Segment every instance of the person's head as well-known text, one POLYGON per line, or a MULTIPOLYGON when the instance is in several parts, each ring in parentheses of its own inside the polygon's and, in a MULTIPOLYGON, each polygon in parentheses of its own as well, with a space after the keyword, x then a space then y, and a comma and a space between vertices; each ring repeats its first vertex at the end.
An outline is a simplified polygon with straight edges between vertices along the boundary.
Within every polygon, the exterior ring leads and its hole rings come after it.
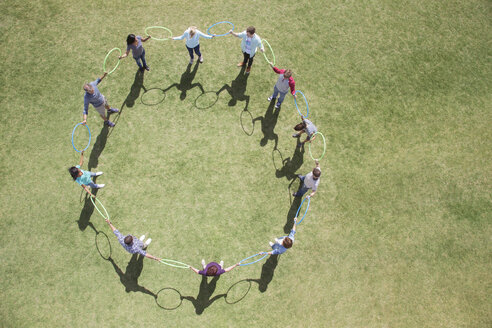
POLYGON ((189 33, 190 37, 193 37, 195 35, 197 27, 194 26, 190 26, 189 29, 189 33))
POLYGON ((304 122, 302 122, 298 124, 294 127, 294 130, 299 131, 301 131, 305 129, 306 127, 306 123, 304 122))
POLYGON ((73 166, 68 169, 68 170, 73 179, 75 180, 82 174, 80 174, 81 172, 77 167, 73 166))
POLYGON ((218 268, 215 266, 211 266, 207 269, 206 274, 208 276, 215 276, 216 272, 217 274, 218 268))
POLYGON ((249 26, 246 30, 248 37, 253 37, 255 33, 255 31, 256 31, 254 26, 249 26))
POLYGON ((131 45, 132 44, 137 40, 134 34, 129 34, 127 37, 127 45, 131 45))
POLYGON ((283 240, 282 244, 286 249, 291 248, 293 243, 291 238, 287 237, 286 236, 283 240))
POLYGON ((124 243, 129 246, 132 245, 133 241, 133 237, 130 235, 126 236, 124 239, 124 243))
POLYGON ((312 172, 313 174, 313 179, 315 180, 319 179, 320 175, 321 175, 321 171, 320 169, 316 167, 317 168, 314 168, 312 172))
POLYGON ((284 77, 288 79, 289 78, 292 76, 292 71, 289 69, 288 69, 284 72, 283 76, 284 74, 284 77))
POLYGON ((87 93, 92 94, 94 93, 94 88, 89 83, 85 83, 83 86, 83 88, 87 93))

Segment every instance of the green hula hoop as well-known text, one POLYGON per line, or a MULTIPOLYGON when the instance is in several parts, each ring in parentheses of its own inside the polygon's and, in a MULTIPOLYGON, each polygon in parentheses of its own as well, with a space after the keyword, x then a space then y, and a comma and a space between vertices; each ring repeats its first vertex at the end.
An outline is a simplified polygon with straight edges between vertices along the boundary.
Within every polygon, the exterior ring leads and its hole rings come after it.
POLYGON ((103 214, 94 201, 94 197, 90 196, 90 198, 94 206, 99 213, 103 218, 108 220, 110 219, 109 215, 107 211, 101 202, 97 197, 96 200, 102 208, 106 214, 106 216, 103 214))
POLYGON ((263 54, 263 55, 266 61, 274 66, 275 66, 275 56, 271 46, 267 40, 263 39, 262 42, 266 43, 266 44, 270 50, 271 53, 273 58, 273 62, 269 61, 264 51, 263 54))
POLYGON ((159 41, 163 41, 168 40, 172 38, 172 31, 169 29, 165 27, 159 26, 150 26, 145 29, 145 34, 150 37, 151 37, 151 39, 159 41), (151 29, 162 29, 168 31, 170 34, 169 38, 158 38, 151 36, 147 31, 151 29))
POLYGON ((172 267, 188 269, 190 266, 184 263, 178 261, 167 259, 161 259, 159 262, 172 267))
MULTIPOLYGON (((114 52, 112 51, 118 50, 119 52, 119 56, 123 55, 122 54, 122 50, 119 48, 113 48, 113 49, 109 51, 104 60, 103 65, 103 72, 106 72, 106 64, 107 60, 112 53, 114 52)), ((118 61, 115 67, 109 72, 108 71, 108 75, 114 72, 118 67, 120 63, 120 59, 118 59, 118 61)))
POLYGON ((309 144, 309 153, 312 159, 315 160, 320 160, 324 157, 326 150, 326 143, 324 135, 320 132, 315 132, 310 139, 311 140, 317 135, 319 135, 322 137, 323 143, 324 148, 321 157, 317 158, 317 159, 313 157, 311 150, 311 142, 309 144))

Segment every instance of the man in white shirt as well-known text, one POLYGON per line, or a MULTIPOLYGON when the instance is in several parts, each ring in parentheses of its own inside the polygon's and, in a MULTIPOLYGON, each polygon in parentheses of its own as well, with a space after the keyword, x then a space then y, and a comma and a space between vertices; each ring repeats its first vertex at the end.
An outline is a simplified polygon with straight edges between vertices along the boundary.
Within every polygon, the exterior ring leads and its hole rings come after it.
POLYGON ((301 197, 310 189, 312 189, 311 195, 310 193, 307 197, 308 198, 314 196, 317 190, 318 184, 319 186, 321 172, 320 168, 319 161, 316 160, 315 163, 316 163, 316 167, 309 173, 304 176, 300 175, 298 175, 299 178, 303 184, 301 188, 296 192, 292 193, 294 197, 301 197))

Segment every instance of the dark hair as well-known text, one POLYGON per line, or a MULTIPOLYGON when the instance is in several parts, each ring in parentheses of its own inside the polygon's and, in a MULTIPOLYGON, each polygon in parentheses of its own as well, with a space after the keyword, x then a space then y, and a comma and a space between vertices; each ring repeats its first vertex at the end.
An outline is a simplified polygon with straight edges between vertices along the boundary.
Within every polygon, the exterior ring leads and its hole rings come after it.
POLYGON ((303 122, 302 122, 298 124, 294 127, 294 130, 299 131, 303 130, 306 126, 307 125, 303 122))
POLYGON ((215 276, 216 272, 217 274, 218 268, 215 266, 211 266, 207 269, 206 274, 208 276, 215 276))
POLYGON ((314 168, 312 172, 314 177, 319 178, 321 174, 321 170, 320 169, 316 167, 317 168, 314 168))
POLYGON ((133 44, 136 38, 134 34, 129 34, 127 37, 127 45, 133 44))
POLYGON ((68 170, 74 181, 75 180, 78 178, 79 174, 79 169, 74 166, 73 166, 68 169, 68 170))
POLYGON ((283 241, 283 246, 286 248, 291 248, 293 243, 292 241, 293 240, 288 237, 285 237, 283 241))
POLYGON ((256 31, 254 26, 249 26, 246 31, 251 34, 253 34, 251 35, 255 34, 255 30, 256 31))
POLYGON ((126 236, 124 239, 124 243, 127 245, 131 245, 133 241, 133 237, 130 235, 126 236))

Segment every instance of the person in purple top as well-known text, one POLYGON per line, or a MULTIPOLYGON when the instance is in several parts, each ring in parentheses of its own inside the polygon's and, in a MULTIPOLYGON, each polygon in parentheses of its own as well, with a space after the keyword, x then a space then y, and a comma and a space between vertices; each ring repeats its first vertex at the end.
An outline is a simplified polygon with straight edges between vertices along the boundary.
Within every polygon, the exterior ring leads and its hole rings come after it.
POLYGON ((219 263, 213 262, 211 262, 206 265, 205 264, 205 260, 202 259, 202 264, 203 270, 199 270, 191 266, 189 266, 191 270, 197 273, 198 274, 205 276, 219 276, 222 274, 230 271, 240 264, 238 263, 237 263, 225 269, 223 269, 223 260, 219 263))
POLYGON ((297 217, 295 217, 294 220, 294 224, 292 229, 289 235, 285 237, 281 238, 277 238, 275 239, 275 243, 271 242, 269 243, 272 248, 273 251, 267 253, 267 254, 272 255, 279 255, 284 253, 289 248, 291 248, 294 242, 294 236, 296 232, 296 227, 297 217))
POLYGON ((149 71, 150 69, 146 62, 145 57, 145 50, 143 47, 142 42, 146 42, 151 37, 143 38, 140 36, 136 36, 133 34, 129 34, 127 37, 127 49, 125 53, 118 58, 121 59, 127 57, 131 49, 133 57, 134 58, 141 72, 145 69, 145 70, 149 71), (143 63, 140 63, 140 59, 141 61, 143 63))
POLYGON ((114 233, 117 237, 119 242, 126 251, 132 254, 136 254, 137 253, 148 258, 153 260, 160 261, 161 259, 149 254, 145 250, 151 241, 150 237, 144 244, 143 240, 146 236, 142 236, 140 240, 130 234, 125 236, 116 229, 112 224, 109 219, 106 218, 105 220, 108 224, 114 233))
POLYGON ((104 78, 108 74, 105 71, 102 76, 96 80, 92 82, 84 84, 83 88, 85 92, 84 99, 83 118, 82 122, 85 126, 87 119, 89 104, 92 104, 95 109, 97 110, 101 117, 104 121, 104 124, 114 128, 114 123, 110 121, 106 115, 106 109, 109 117, 110 113, 119 113, 118 109, 109 106, 107 101, 105 97, 99 91, 97 86, 104 78))

